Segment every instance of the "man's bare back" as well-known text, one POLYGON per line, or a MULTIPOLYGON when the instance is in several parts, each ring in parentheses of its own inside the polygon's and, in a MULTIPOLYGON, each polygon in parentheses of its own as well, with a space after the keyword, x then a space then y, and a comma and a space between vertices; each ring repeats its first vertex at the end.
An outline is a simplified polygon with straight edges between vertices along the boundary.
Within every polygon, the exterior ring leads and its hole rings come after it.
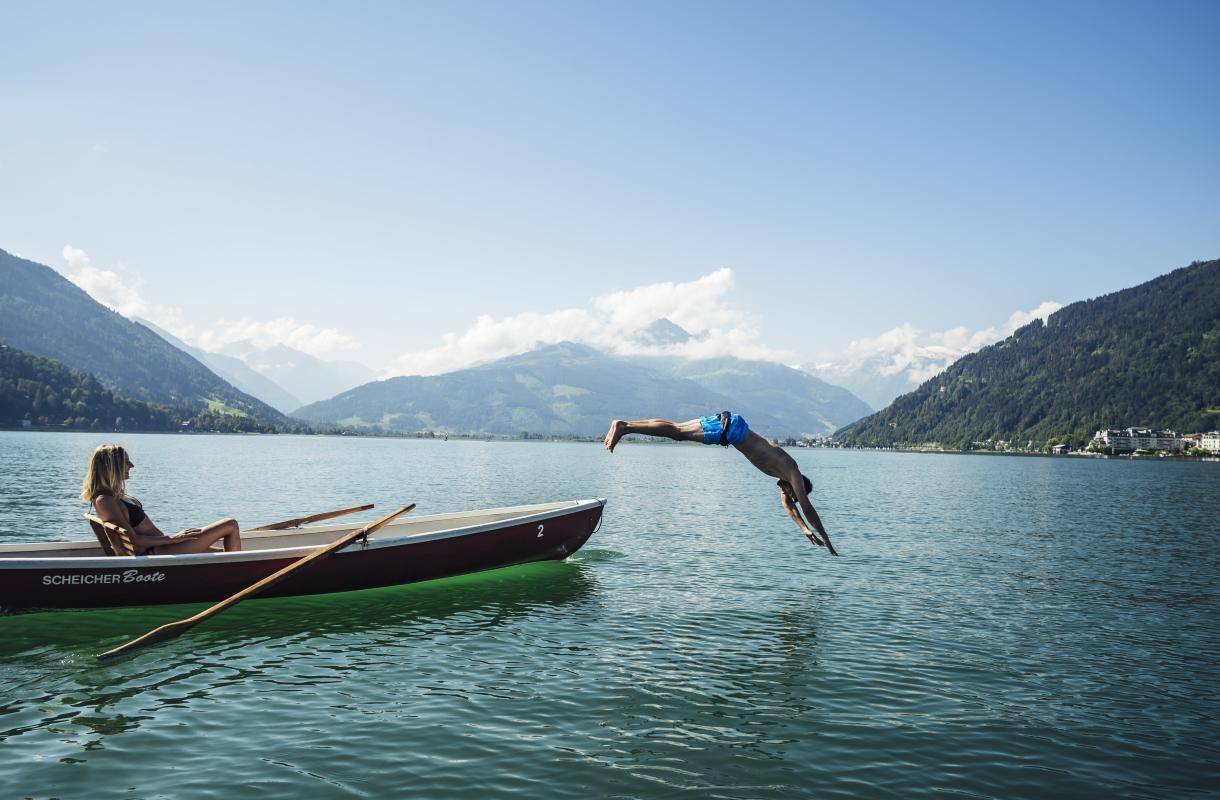
POLYGON ((800 471, 794 459, 774 442, 750 430, 743 420, 735 414, 725 412, 718 417, 706 417, 681 423, 660 419, 630 421, 613 420, 603 442, 606 449, 612 452, 622 438, 631 433, 667 438, 679 441, 694 441, 709 444, 731 444, 762 472, 777 479, 782 504, 786 512, 793 521, 812 542, 827 547, 831 554, 838 555, 808 497, 809 481, 800 471), (809 524, 821 534, 821 539, 810 530, 809 524), (800 516, 803 510, 805 519, 800 516))

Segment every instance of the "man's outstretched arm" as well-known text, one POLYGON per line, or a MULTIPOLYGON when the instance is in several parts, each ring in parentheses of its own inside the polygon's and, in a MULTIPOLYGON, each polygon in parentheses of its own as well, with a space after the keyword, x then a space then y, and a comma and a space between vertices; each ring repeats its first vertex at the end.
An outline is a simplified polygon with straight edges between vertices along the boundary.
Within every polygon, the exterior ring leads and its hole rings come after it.
POLYGON ((801 492, 798 496, 801 508, 804 512, 806 517, 809 521, 817 530, 825 541, 825 544, 831 554, 837 556, 838 554, 831 542, 829 537, 817 513, 805 493, 801 492))
POLYGON ((801 517, 797 509, 796 503, 786 489, 781 484, 780 491, 780 495, 781 503, 789 516, 802 532, 811 542, 820 546, 825 546, 823 542, 809 528, 801 517))

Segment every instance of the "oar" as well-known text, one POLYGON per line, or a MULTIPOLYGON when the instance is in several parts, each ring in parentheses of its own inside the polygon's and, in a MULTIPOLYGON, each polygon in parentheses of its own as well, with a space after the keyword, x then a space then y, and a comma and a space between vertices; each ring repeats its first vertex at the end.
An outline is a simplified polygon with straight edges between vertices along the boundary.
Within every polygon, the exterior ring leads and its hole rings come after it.
POLYGON ((96 656, 99 660, 106 660, 129 652, 138 648, 163 642, 177 637, 190 628, 242 601, 317 563, 358 539, 372 533, 390 521, 414 508, 416 504, 411 504, 381 518, 366 526, 347 533, 335 541, 317 549, 299 560, 193 616, 176 622, 166 624, 120 646, 96 656))
POLYGON ((247 530, 246 533, 265 531, 271 531, 297 527, 314 522, 333 518, 349 514, 372 509, 375 504, 366 504, 360 506, 332 511, 283 521, 269 524, 247 530))

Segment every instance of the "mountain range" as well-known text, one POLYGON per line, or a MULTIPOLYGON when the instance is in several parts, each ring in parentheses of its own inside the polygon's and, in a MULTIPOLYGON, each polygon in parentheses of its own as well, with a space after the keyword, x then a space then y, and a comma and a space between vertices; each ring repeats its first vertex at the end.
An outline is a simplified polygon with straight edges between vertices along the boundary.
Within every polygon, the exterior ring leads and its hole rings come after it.
POLYGON ((149 321, 141 319, 139 322, 179 349, 191 355, 238 388, 287 414, 307 403, 329 398, 342 391, 372 380, 377 374, 371 369, 354 361, 326 361, 281 344, 265 348, 245 340, 225 346, 221 352, 209 352, 188 344, 149 321))
POLYGON ((834 363, 820 363, 801 365, 800 369, 831 384, 845 388, 868 403, 873 409, 881 409, 887 406, 896 398, 917 388, 920 383, 911 378, 911 374, 926 374, 938 372, 946 366, 942 360, 921 359, 895 367, 892 356, 877 356, 848 364, 834 363))
POLYGON ((187 344, 148 320, 140 319, 136 321, 155 333, 173 346, 185 352, 207 366, 216 374, 244 392, 259 399, 286 414, 302 405, 301 401, 275 382, 256 371, 240 358, 219 353, 208 352, 187 344))
POLYGON ((1195 263, 1132 288, 1066 306, 1047 318, 1029 323, 1004 340, 965 357, 912 392, 897 398, 890 406, 835 433, 844 444, 878 446, 935 444, 953 448, 970 448, 974 442, 1000 440, 1041 445, 1053 439, 1072 444, 1083 444, 1096 429, 1136 427, 1165 428, 1188 432, 1220 428, 1220 260, 1195 263))
POLYGON ((247 417, 265 423, 281 423, 285 418, 279 411, 231 385, 190 355, 173 346, 148 329, 99 304, 85 292, 49 267, 0 251, 0 338, 15 348, 91 374, 107 388, 127 397, 192 412, 247 417))
POLYGON ((564 342, 444 375, 398 377, 361 386, 298 410, 295 415, 307 421, 378 430, 511 435, 602 435, 610 418, 634 419, 660 417, 685 420, 731 408, 743 414, 754 427, 774 437, 822 435, 871 411, 868 406, 845 390, 783 365, 727 358, 689 361, 675 359, 615 357, 583 344, 564 342))
POLYGON ((237 359, 299 401, 293 408, 332 397, 340 392, 365 383, 377 377, 377 372, 355 361, 327 361, 282 344, 269 347, 260 347, 249 341, 239 341, 223 347, 219 355, 237 359))
MULTIPOLYGON (((225 353, 204 353, 153 327, 135 323, 104 307, 54 270, 0 250, 0 342, 11 348, 3 360, 5 421, 46 420, 38 425, 97 428, 129 423, 160 430, 183 424, 205 430, 300 430, 300 426, 257 395, 286 410, 307 398, 338 394, 300 407, 295 414, 311 422, 372 431, 521 435, 600 436, 610 418, 692 418, 730 408, 744 415, 755 428, 777 438, 835 435, 848 445, 930 445, 965 449, 980 441, 1081 443, 1097 428, 1148 427, 1196 431, 1220 428, 1220 261, 1198 262, 1133 288, 1069 305, 960 360, 876 414, 856 394, 803 371, 764 361, 613 355, 583 344, 565 342, 442 375, 402 377, 341 389, 369 378, 372 370, 350 362, 325 362, 289 348, 260 348, 241 342, 225 353)), ((668 319, 660 319, 631 335, 632 349, 659 351, 691 340, 691 335, 668 319)))

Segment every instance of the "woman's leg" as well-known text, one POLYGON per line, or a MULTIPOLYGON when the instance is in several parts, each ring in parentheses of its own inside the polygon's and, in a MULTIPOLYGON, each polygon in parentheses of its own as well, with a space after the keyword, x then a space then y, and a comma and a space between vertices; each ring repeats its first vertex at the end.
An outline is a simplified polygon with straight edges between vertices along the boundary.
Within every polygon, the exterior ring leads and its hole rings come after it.
POLYGON ((240 533, 239 526, 235 519, 227 518, 213 523, 205 527, 197 534, 181 541, 173 541, 156 547, 156 554, 177 554, 200 553, 209 551, 214 543, 223 539, 225 552, 241 551, 240 533))

